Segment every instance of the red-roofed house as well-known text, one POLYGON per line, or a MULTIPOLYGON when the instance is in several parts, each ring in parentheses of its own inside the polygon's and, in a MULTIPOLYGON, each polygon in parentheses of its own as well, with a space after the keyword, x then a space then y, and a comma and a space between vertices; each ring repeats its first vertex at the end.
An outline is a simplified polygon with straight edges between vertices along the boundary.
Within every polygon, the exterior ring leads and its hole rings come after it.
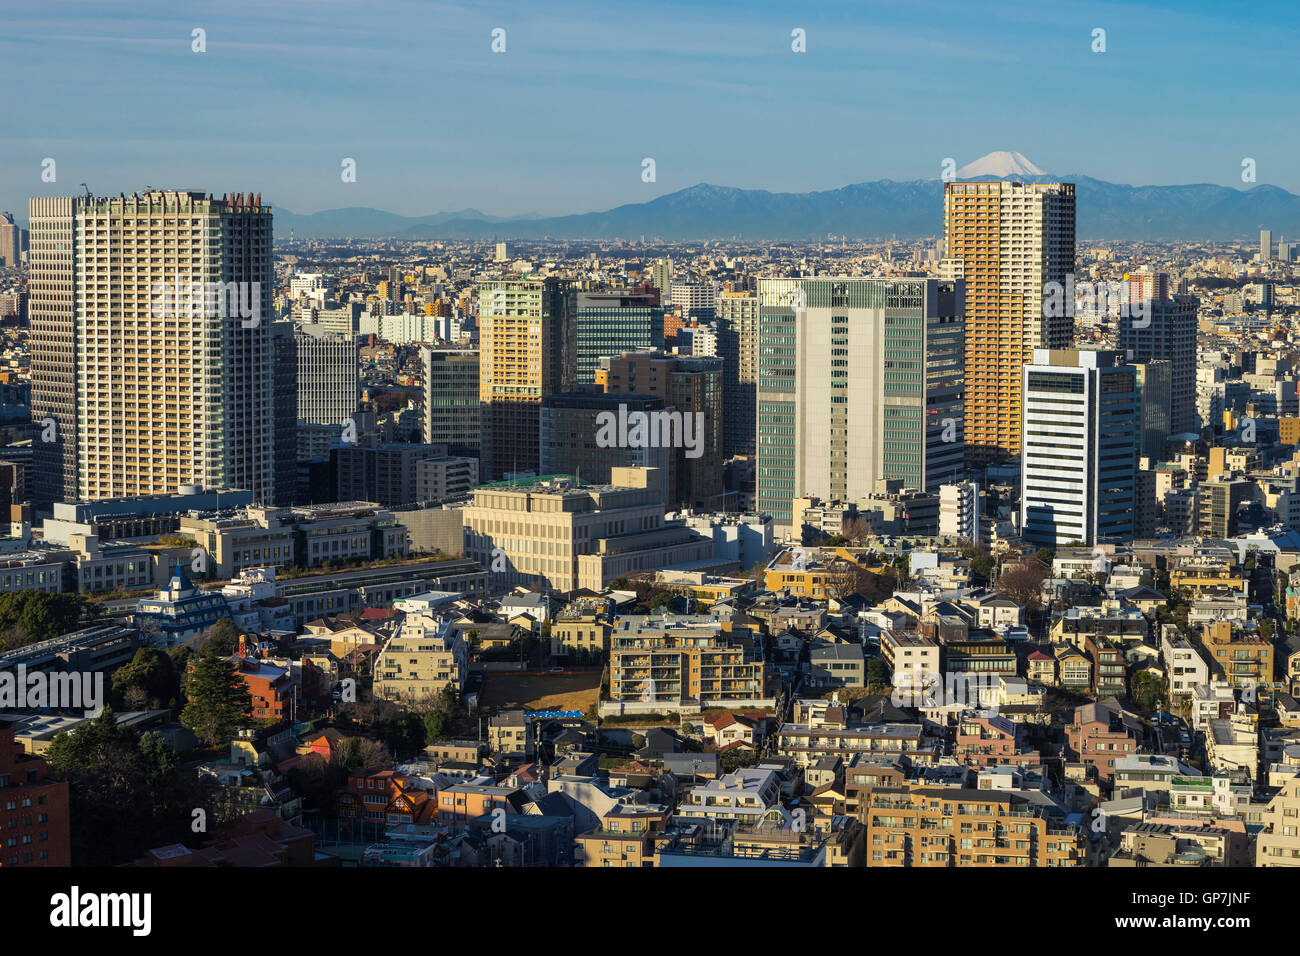
POLYGON ((322 756, 328 763, 347 737, 335 728, 326 728, 314 737, 309 738, 307 742, 312 752, 322 756))
POLYGON ((762 739, 761 726, 755 721, 745 717, 732 714, 725 714, 709 719, 703 728, 705 734, 719 750, 732 749, 737 745, 753 750, 758 748, 762 739))
POLYGON ((1028 654, 1026 660, 1026 677, 1030 682, 1048 686, 1055 686, 1057 682, 1057 662, 1055 657, 1036 650, 1028 654))

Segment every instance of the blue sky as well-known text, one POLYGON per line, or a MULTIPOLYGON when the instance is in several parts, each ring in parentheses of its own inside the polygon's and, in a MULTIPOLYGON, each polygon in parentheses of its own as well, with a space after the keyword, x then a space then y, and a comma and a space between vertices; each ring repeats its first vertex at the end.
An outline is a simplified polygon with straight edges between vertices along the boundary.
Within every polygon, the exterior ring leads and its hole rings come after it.
POLYGON ((492 214, 580 212, 648 199, 699 182, 787 191, 833 188, 863 180, 937 178, 946 156, 962 165, 996 149, 1018 150, 1045 170, 1137 184, 1208 182, 1239 186, 1242 157, 1255 158, 1259 179, 1300 193, 1295 63, 1300 17, 1294 5, 1201 3, 766 2, 474 2, 262 0, 27 3, 5 3, 0 40, 0 207, 24 216, 29 195, 133 191, 146 185, 254 192, 295 212, 368 205, 412 215, 473 207, 492 214), (43 158, 57 160, 57 183, 40 181, 43 158), (807 53, 791 52, 791 30, 806 30, 807 53), (655 158, 657 182, 641 181, 642 158, 655 158), (339 178, 344 156, 357 162, 356 183, 339 178), (506 53, 491 52, 491 31, 506 30, 506 53), (1092 53, 1092 30, 1106 29, 1106 53, 1092 53), (194 28, 206 30, 207 52, 190 51, 194 28))

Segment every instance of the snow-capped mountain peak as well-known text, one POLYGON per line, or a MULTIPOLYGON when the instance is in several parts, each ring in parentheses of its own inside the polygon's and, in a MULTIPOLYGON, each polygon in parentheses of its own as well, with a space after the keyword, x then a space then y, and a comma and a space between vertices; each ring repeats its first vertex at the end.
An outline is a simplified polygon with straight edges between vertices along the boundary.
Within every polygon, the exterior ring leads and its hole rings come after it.
POLYGON ((992 176, 1001 178, 1020 176, 1030 177, 1046 175, 1046 173, 1017 151, 995 151, 956 170, 957 178, 969 178, 983 176, 992 176))

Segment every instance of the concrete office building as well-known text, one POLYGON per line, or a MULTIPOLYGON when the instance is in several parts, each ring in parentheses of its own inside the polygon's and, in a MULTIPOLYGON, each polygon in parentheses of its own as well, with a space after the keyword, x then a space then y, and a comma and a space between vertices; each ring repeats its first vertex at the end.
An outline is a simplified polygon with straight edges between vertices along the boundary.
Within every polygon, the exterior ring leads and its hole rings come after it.
POLYGON ((274 492, 269 503, 278 506, 290 506, 297 501, 297 492, 298 376, 297 324, 287 320, 271 322, 268 327, 268 340, 271 351, 273 414, 273 482, 274 492), (292 453, 278 453, 284 449, 292 449, 292 453))
POLYGON ((290 278, 290 298, 296 300, 301 296, 313 297, 313 293, 327 293, 330 286, 326 275, 322 273, 308 273, 296 272, 290 278))
POLYGON ((25 231, 16 225, 10 213, 6 212, 0 215, 0 265, 11 268, 17 267, 20 263, 25 231))
POLYGON ((756 294, 737 292, 724 292, 717 298, 717 355, 723 359, 723 389, 724 419, 727 424, 724 437, 724 456, 754 455, 756 432, 756 405, 758 374, 759 300, 756 294))
POLYGON ((458 456, 478 456, 481 440, 481 422, 479 392, 480 370, 480 355, 478 350, 422 347, 420 351, 424 394, 423 417, 423 439, 426 444, 445 444, 450 454, 458 456))
POLYGON ((672 448, 654 445, 648 441, 636 444, 602 442, 601 416, 618 416, 622 408, 626 415, 637 413, 648 415, 665 410, 665 400, 659 396, 606 393, 565 393, 548 397, 543 402, 540 421, 540 469, 543 474, 571 474, 594 484, 609 483, 614 467, 655 468, 666 501, 675 458, 672 448))
POLYGON ((1053 548, 1077 541, 1089 546, 1099 542, 1132 539, 1139 410, 1135 368, 1121 363, 1115 352, 1037 349, 1023 371, 1025 448, 1021 486, 1021 529, 1025 541, 1053 548))
POLYGON ((1140 404, 1139 427, 1139 455, 1157 460, 1160 456, 1166 439, 1174 433, 1172 427, 1172 363, 1162 360, 1134 363, 1140 404))
POLYGON ((437 456, 418 460, 415 465, 415 483, 417 500, 421 502, 433 502, 462 497, 469 494, 479 483, 477 458, 449 456, 437 456))
POLYGON ((635 352, 602 359, 602 368, 597 374, 597 382, 607 394, 660 397, 671 414, 680 416, 681 430, 674 428, 667 437, 658 428, 648 440, 671 448, 671 473, 668 477, 668 503, 670 507, 689 507, 701 510, 713 510, 720 506, 723 492, 723 361, 715 357, 684 357, 655 352, 635 352))
POLYGON ((678 523, 666 521, 660 483, 651 469, 613 468, 609 485, 585 485, 570 476, 550 476, 484 485, 475 490, 473 503, 463 509, 466 556, 488 569, 491 585, 498 593, 520 585, 566 592, 581 588, 601 590, 618 577, 635 571, 656 570, 712 560, 713 542, 678 523))
POLYGON ((757 394, 757 510, 772 515, 777 525, 790 526, 793 498, 812 495, 829 501, 862 499, 875 492, 877 481, 896 478, 907 488, 930 492, 960 477, 963 465, 962 355, 963 351, 963 286, 961 280, 854 278, 760 279, 759 380, 757 394))
POLYGON ((1197 383, 1197 300, 1191 296, 1179 296, 1150 299, 1150 312, 1148 316, 1119 315, 1116 348, 1129 363, 1170 362, 1170 426, 1173 434, 1197 431, 1196 395, 1197 383))
POLYGON ((1073 318, 1069 310, 1053 317, 1043 305, 1048 282, 1064 285, 1075 264, 1075 189, 1073 183, 953 182, 944 185, 945 255, 965 279, 965 450, 967 463, 980 464, 1020 454, 1022 409, 1021 371, 1035 348, 1064 349, 1073 343, 1073 318))
POLYGON ((328 332, 320 325, 299 325, 295 332, 297 367, 297 414, 299 420, 311 424, 340 425, 355 415, 358 405, 358 368, 359 354, 355 338, 328 332))
POLYGON ((578 384, 594 384, 602 357, 617 355, 625 352, 662 350, 664 346, 664 310, 659 304, 658 295, 625 291, 583 292, 578 295, 576 320, 577 380, 578 384))
POLYGON ((392 442, 388 443, 345 444, 331 449, 330 453, 335 465, 337 478, 336 501, 368 501, 390 508, 425 500, 420 489, 419 463, 427 459, 446 457, 446 446, 392 442))
POLYGON ((680 319, 687 324, 693 321, 704 323, 713 321, 716 316, 716 303, 717 291, 711 280, 671 283, 671 301, 674 308, 679 311, 680 319))

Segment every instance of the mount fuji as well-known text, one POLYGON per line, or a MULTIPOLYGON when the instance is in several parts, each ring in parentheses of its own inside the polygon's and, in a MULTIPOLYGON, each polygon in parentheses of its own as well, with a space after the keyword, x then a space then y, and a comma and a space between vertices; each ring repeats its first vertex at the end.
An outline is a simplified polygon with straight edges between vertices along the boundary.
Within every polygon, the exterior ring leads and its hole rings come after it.
POLYGON ((1047 176, 1045 172, 1031 162, 1022 153, 1011 151, 995 151, 973 162, 959 168, 956 172, 957 179, 971 179, 983 177, 1005 178, 1022 177, 1036 177, 1047 176))

